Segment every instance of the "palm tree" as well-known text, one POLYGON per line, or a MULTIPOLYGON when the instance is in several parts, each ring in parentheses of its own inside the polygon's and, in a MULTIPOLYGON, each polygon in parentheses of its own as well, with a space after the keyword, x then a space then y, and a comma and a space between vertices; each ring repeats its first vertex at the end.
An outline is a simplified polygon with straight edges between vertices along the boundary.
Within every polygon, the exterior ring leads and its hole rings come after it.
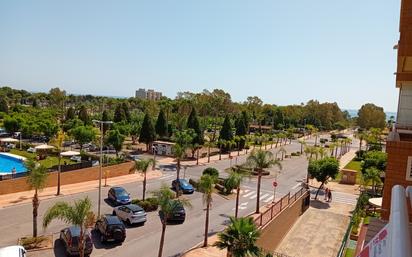
POLYGON ((238 216, 239 199, 240 193, 240 187, 242 182, 245 177, 250 176, 250 172, 247 170, 236 167, 231 169, 229 176, 226 181, 227 184, 229 188, 236 188, 236 199, 235 214, 235 218, 239 217, 238 216))
POLYGON ((231 224, 222 232, 218 234, 218 241, 214 244, 220 249, 227 249, 227 257, 256 257, 260 256, 261 252, 260 248, 256 244, 257 241, 260 235, 260 231, 258 230, 251 217, 242 217, 237 219, 233 217, 230 217, 231 224))
POLYGON ((54 146, 58 151, 58 173, 57 182, 57 191, 56 195, 60 195, 61 181, 61 151, 64 139, 65 139, 65 135, 63 130, 59 130, 55 137, 51 140, 50 144, 54 146))
POLYGON ((199 181, 199 189, 203 194, 203 202, 206 206, 205 228, 204 236, 204 240, 203 247, 207 247, 208 243, 208 236, 209 218, 209 214, 210 208, 212 201, 212 197, 213 189, 216 178, 209 175, 210 174, 204 174, 206 175, 202 175, 199 181))
POLYGON ((31 189, 34 189, 34 194, 32 202, 33 210, 33 237, 37 237, 37 224, 38 208, 40 203, 38 195, 38 192, 42 190, 46 185, 48 175, 47 174, 47 169, 43 165, 35 163, 34 161, 30 160, 28 160, 25 165, 28 171, 27 183, 29 184, 31 189))
POLYGON ((80 227, 79 243, 78 245, 79 249, 79 253, 80 257, 84 257, 84 238, 90 216, 93 216, 92 210, 92 205, 90 200, 87 196, 86 198, 75 201, 73 206, 65 202, 58 202, 48 209, 45 214, 43 220, 43 228, 45 229, 54 219, 58 219, 72 225, 80 227))
POLYGON ((223 139, 219 139, 218 141, 219 149, 219 160, 221 160, 222 151, 223 145, 224 147, 227 143, 227 141, 223 139))
POLYGON ((301 147, 300 153, 303 154, 303 147, 306 146, 306 141, 305 143, 304 139, 299 139, 298 142, 300 143, 301 147))
POLYGON ((186 206, 191 207, 190 202, 186 199, 174 199, 174 194, 167 185, 162 185, 159 191, 154 192, 154 196, 158 199, 160 210, 159 212, 162 225, 162 230, 160 243, 159 248, 158 257, 162 257, 163 247, 164 245, 165 233, 167 225, 167 218, 181 206, 186 206))
POLYGON ((327 155, 326 150, 324 147, 317 147, 317 151, 320 156, 321 160, 322 159, 327 155))
POLYGON ((380 176, 380 170, 374 167, 370 167, 372 168, 367 168, 365 172, 363 174, 362 172, 362 177, 364 184, 364 186, 366 186, 370 184, 372 184, 373 195, 376 195, 376 185, 382 183, 380 176))
POLYGON ((269 168, 273 166, 277 166, 279 169, 283 169, 279 161, 274 159, 273 155, 270 151, 254 150, 253 150, 249 157, 248 155, 247 161, 247 165, 252 168, 256 170, 258 175, 257 192, 256 209, 256 213, 259 213, 260 205, 259 207, 260 201, 260 191, 262 174, 264 169, 269 168))
POLYGON ((209 164, 210 160, 210 148, 215 146, 215 143, 214 142, 209 140, 210 141, 207 141, 203 144, 207 147, 208 151, 207 149, 208 152, 207 153, 208 161, 209 164))
POLYGON ((281 160, 283 161, 284 160, 284 156, 285 156, 287 152, 285 148, 283 147, 281 147, 278 151, 277 153, 281 153, 281 160))
POLYGON ((145 198, 146 189, 147 179, 147 172, 150 165, 152 165, 154 166, 156 162, 155 161, 153 158, 149 158, 151 159, 135 160, 135 161, 134 165, 131 167, 129 171, 135 171, 140 172, 142 173, 144 177, 143 182, 143 188, 142 199, 144 202, 145 198))

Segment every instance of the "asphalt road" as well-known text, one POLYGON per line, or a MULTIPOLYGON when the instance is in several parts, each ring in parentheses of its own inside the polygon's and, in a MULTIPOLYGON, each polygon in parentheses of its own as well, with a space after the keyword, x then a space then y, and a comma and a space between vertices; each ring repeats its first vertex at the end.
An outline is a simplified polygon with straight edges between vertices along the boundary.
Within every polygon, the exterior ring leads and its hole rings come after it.
MULTIPOLYGON (((121 245, 101 245, 98 240, 94 240, 94 248, 92 256, 120 256, 124 257, 144 256, 151 257, 157 255, 161 231, 161 224, 157 212, 148 213, 147 221, 144 226, 127 227, 127 240, 121 245)), ((201 194, 196 192, 191 195, 184 195, 192 202, 192 208, 186 210, 187 218, 182 225, 167 225, 163 256, 178 256, 203 240, 205 213, 201 194)), ((262 179, 261 206, 270 202, 273 198, 273 191, 272 182, 277 175, 278 186, 276 192, 276 198, 279 198, 291 191, 294 192, 300 190, 300 181, 306 177, 307 163, 306 156, 288 158, 281 162, 283 167, 281 173, 276 169, 272 169, 272 173, 262 179)), ((0 209, 0 247, 15 244, 18 237, 31 234, 32 229, 31 204, 23 204, 0 209)), ((224 198, 216 193, 213 197, 212 209, 210 213, 210 219, 209 234, 213 234, 223 230, 228 221, 230 216, 234 215, 234 209, 235 201, 234 197, 224 198)), ((39 233, 53 233, 55 239, 57 239, 59 231, 68 226, 62 222, 55 221, 45 230, 41 229, 42 214, 57 201, 70 201, 88 196, 92 200, 93 206, 97 206, 97 188, 88 192, 58 197, 41 201, 39 209, 39 233)), ((256 178, 245 179, 242 188, 240 215, 247 215, 255 210, 256 202, 256 178)), ((177 173, 172 170, 164 170, 163 177, 148 181, 147 192, 157 190, 163 183, 170 185, 177 173)), ((29 256, 65 256, 59 241, 55 240, 55 249, 29 253, 29 256)), ((142 182, 131 182, 123 185, 131 194, 133 198, 141 197, 142 191, 142 182)), ((186 178, 199 178, 205 166, 198 166, 188 167, 186 171, 186 178)), ((223 160, 212 163, 208 166, 216 167, 224 174, 224 169, 230 166, 230 160, 223 160)), ((288 153, 300 151, 300 144, 293 142, 292 144, 284 146, 288 153)), ((102 213, 112 213, 112 208, 105 200, 102 204, 102 213)), ((236 162, 240 163, 244 162, 246 156, 240 156, 236 162)), ((107 197, 108 186, 102 190, 103 196, 107 197)), ((279 149, 272 149, 273 153, 279 149)), ((235 157, 231 162, 235 163, 235 157)))

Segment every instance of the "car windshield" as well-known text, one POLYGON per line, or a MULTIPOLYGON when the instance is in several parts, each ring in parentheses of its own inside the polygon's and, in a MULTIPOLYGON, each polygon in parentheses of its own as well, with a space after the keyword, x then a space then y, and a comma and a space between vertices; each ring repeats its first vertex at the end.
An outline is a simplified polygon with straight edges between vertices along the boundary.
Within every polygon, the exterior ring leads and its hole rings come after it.
POLYGON ((129 195, 127 191, 123 189, 119 189, 121 188, 115 190, 117 196, 127 196, 129 195))
POLYGON ((181 185, 184 186, 190 186, 190 184, 185 180, 180 180, 181 185))

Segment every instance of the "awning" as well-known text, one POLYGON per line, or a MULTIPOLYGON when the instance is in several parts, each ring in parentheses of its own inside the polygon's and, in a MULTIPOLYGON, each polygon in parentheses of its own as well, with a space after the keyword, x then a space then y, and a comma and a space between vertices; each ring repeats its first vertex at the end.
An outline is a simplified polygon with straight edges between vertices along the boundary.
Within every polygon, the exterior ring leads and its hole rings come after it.
POLYGON ((381 207, 382 205, 382 197, 378 197, 380 198, 370 198, 369 200, 369 204, 373 205, 375 207, 381 207))

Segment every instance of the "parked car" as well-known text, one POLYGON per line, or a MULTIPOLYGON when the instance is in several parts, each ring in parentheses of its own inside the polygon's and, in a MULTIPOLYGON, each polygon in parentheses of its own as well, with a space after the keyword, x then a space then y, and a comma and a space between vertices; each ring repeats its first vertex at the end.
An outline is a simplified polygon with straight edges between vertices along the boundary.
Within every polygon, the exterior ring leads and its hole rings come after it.
POLYGON ((78 162, 81 162, 81 156, 74 156, 70 157, 70 160, 78 162))
POLYGON ((174 189, 178 188, 184 193, 188 193, 190 194, 194 192, 194 189, 192 185, 185 179, 180 179, 178 180, 173 180, 172 183, 172 188, 174 189))
POLYGON ((141 206, 134 204, 128 204, 130 205, 126 205, 115 207, 113 211, 113 215, 116 215, 121 220, 125 222, 130 225, 135 224, 142 224, 142 225, 146 222, 147 218, 147 214, 141 206))
POLYGON ((118 205, 118 204, 122 205, 126 205, 131 203, 131 201, 130 194, 122 187, 112 187, 108 192, 108 199, 112 201, 114 204, 118 205))
POLYGON ((0 248, 0 257, 26 257, 26 251, 23 246, 18 245, 14 245, 16 246, 11 246, 0 248))
MULTIPOLYGON (((69 256, 79 255, 79 245, 80 227, 76 226, 71 226, 60 231, 60 240, 64 246, 67 254, 69 256)), ((86 256, 90 255, 92 252, 93 248, 93 244, 91 238, 90 233, 86 231, 85 233, 84 242, 84 252, 86 256)))
POLYGON ((97 221, 95 225, 95 229, 100 235, 100 243, 104 243, 108 241, 113 241, 122 243, 125 240, 126 236, 126 231, 125 227, 123 223, 117 216, 107 214, 105 215, 104 215, 97 221))
POLYGON ((36 149, 32 147, 29 147, 27 150, 27 152, 32 153, 36 153, 36 149))
MULTIPOLYGON (((177 208, 167 217, 166 218, 166 222, 175 222, 182 223, 185 221, 185 217, 186 215, 185 210, 182 204, 178 203, 177 206, 177 208)), ((159 214, 162 219, 164 218, 164 215, 162 211, 159 211, 159 214)))

